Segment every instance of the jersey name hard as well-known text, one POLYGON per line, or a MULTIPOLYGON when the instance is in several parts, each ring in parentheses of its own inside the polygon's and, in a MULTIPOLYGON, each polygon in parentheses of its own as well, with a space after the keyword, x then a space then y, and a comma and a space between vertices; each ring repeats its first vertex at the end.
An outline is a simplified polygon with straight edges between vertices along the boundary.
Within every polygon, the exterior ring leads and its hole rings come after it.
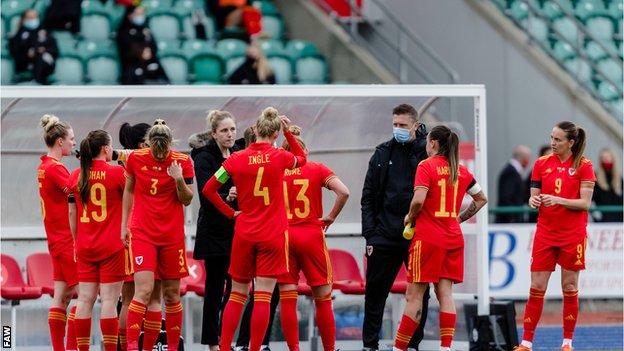
POLYGON ((86 208, 81 198, 79 186, 80 168, 73 171, 69 179, 70 188, 75 197, 77 210, 77 222, 76 247, 78 256, 81 260, 94 262, 104 260, 124 248, 120 238, 121 228, 122 198, 125 185, 125 176, 123 167, 109 164, 102 160, 94 160, 89 173, 89 180, 90 190, 87 195, 86 208))
POLYGON ((287 219, 285 213, 285 207, 283 186, 284 170, 293 167, 295 163, 295 155, 283 149, 274 148, 269 143, 253 143, 247 149, 234 153, 221 165, 232 178, 237 190, 239 207, 242 213, 235 220, 235 231, 237 235, 258 241, 271 240, 278 235, 282 236, 287 227, 287 219))
POLYGON ((416 218, 415 225, 415 240, 427 241, 445 249, 461 248, 464 244, 462 231, 457 219, 465 193, 474 183, 474 177, 465 166, 459 165, 458 182, 451 184, 448 160, 442 156, 433 156, 421 162, 417 168, 414 186, 416 188, 422 187, 428 190, 423 206, 416 218))
MULTIPOLYGON (((579 169, 574 169, 572 156, 562 163, 556 155, 550 155, 536 159, 531 178, 531 182, 541 182, 541 194, 547 194, 569 199, 580 199, 581 181, 595 182, 596 178, 591 161, 585 158, 581 161, 579 169)), ((538 232, 542 232, 547 235, 552 244, 575 243, 583 239, 586 235, 586 229, 588 221, 588 212, 571 210, 561 205, 556 205, 548 207, 541 205, 539 209, 537 228, 538 232)))
POLYGON ((183 179, 191 179, 195 176, 192 161, 188 155, 172 150, 164 161, 158 161, 152 156, 150 148, 133 151, 129 156, 126 165, 126 172, 128 176, 134 177, 135 184, 134 193, 134 200, 129 228, 133 238, 139 238, 158 245, 168 245, 180 242, 184 237, 184 205, 178 200, 176 181, 166 173, 173 161, 177 161, 182 168, 183 179))
POLYGON ((302 167, 290 170, 285 170, 284 175, 284 193, 287 194, 286 201, 286 208, 288 221, 289 225, 293 225, 306 223, 322 225, 321 219, 323 215, 322 200, 322 188, 327 186, 327 184, 335 175, 333 171, 321 163, 309 162, 302 167))
POLYGON ((68 250, 73 250, 73 241, 69 225, 68 208, 68 196, 69 190, 68 186, 69 172, 63 164, 54 158, 46 155, 41 157, 41 163, 38 168, 38 183, 40 199, 41 211, 48 242, 48 247, 51 255, 55 257, 68 250))

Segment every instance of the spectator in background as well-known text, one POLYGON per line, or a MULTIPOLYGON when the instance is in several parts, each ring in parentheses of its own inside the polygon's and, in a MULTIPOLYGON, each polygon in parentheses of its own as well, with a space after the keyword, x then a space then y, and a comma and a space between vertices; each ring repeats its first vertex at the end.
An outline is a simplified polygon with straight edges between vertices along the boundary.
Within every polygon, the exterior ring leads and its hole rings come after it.
POLYGON ((124 17, 117 31, 117 43, 122 70, 121 83, 138 85, 145 84, 168 84, 169 80, 157 57, 157 46, 151 31, 146 23, 145 9, 140 6, 127 6, 124 17))
MULTIPOLYGON (((528 204, 530 196, 530 188, 532 169, 526 173, 527 175, 525 179, 525 195, 523 204, 528 204)), ((550 145, 545 145, 540 146, 538 157, 541 157, 552 154, 552 149, 550 145)), ((537 211, 529 213, 528 222, 531 223, 537 223, 537 211)))
POLYGON ((254 42, 248 46, 246 54, 246 60, 232 73, 228 79, 228 84, 275 84, 276 80, 272 69, 260 46, 257 42, 254 42))
POLYGON ((47 77, 53 73, 58 52, 56 41, 46 30, 41 28, 38 11, 31 9, 27 9, 21 16, 18 32, 9 40, 9 51, 15 62, 15 71, 18 73, 30 71, 35 81, 41 84, 47 84, 47 77))
POLYGON ((82 0, 52 0, 46 11, 43 27, 50 31, 57 30, 66 30, 75 34, 80 32, 81 4, 82 0))
MULTIPOLYGON (((531 150, 527 146, 519 145, 514 148, 512 157, 499 175, 498 184, 498 207, 511 206, 521 206, 525 204, 526 183, 524 179, 526 172, 531 160, 531 150)), ((504 213, 496 216, 498 223, 520 223, 525 222, 523 213, 508 214, 504 213)))
POLYGON ((217 30, 221 32, 225 29, 240 28, 244 33, 243 37, 238 38, 248 41, 250 37, 257 35, 261 32, 261 14, 258 9, 252 6, 250 0, 207 0, 207 8, 209 12, 215 16, 217 30))
MULTIPOLYGON (((599 166, 596 171, 596 176, 597 180, 593 199, 597 206, 605 205, 622 205, 623 201, 622 189, 623 187, 623 181, 619 166, 616 162, 615 156, 611 150, 605 148, 600 151, 599 158, 599 166)), ((617 212, 600 212, 601 216, 594 215, 594 220, 601 222, 623 222, 623 213, 619 211, 617 212)))

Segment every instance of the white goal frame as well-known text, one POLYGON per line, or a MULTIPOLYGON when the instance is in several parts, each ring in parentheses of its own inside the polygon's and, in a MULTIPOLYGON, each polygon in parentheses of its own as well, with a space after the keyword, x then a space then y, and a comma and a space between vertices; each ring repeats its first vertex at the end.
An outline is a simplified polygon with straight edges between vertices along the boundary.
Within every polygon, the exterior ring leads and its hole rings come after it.
MULTIPOLYGON (((475 153, 475 177, 483 189, 488 189, 487 166, 486 90, 484 85, 291 85, 274 85, 272 86, 61 86, 52 87, 12 86, 1 86, 0 91, 1 98, 113 98, 136 97, 311 97, 447 97, 466 97, 473 98, 474 104, 473 112, 475 153)), ((488 206, 486 205, 476 216, 478 288, 477 295, 479 315, 489 315, 489 304, 490 298, 489 285, 488 238, 488 206)))

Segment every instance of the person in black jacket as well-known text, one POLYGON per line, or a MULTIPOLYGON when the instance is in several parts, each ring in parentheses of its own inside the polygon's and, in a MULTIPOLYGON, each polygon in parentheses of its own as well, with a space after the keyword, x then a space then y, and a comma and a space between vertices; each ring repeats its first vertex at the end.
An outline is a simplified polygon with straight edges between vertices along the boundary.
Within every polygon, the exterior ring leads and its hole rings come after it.
POLYGON ((168 84, 169 80, 161 64, 157 57, 157 48, 156 43, 151 31, 146 23, 145 8, 138 6, 130 6, 126 8, 124 17, 117 31, 117 43, 120 62, 122 68, 121 77, 121 84, 131 85, 152 84, 168 84))
MULTIPOLYGON (((623 195, 622 191, 623 185, 623 179, 621 175, 619 166, 615 163, 616 157, 610 149, 601 149, 599 156, 599 166, 596 171, 596 185, 593 199, 597 205, 622 205, 623 199, 623 195)), ((623 222, 623 214, 620 210, 619 212, 602 212, 600 217, 594 215, 596 221, 603 222, 623 222)))
MULTIPOLYGON (((231 281, 228 272, 234 227, 234 221, 225 217, 204 197, 200 195, 200 206, 197 224, 196 238, 193 257, 199 260, 204 260, 207 275, 205 285, 205 289, 201 343, 209 346, 211 350, 218 350, 220 329, 220 313, 228 300, 231 289, 231 281), (224 295, 224 284, 226 287, 224 295)), ((201 193, 205 184, 233 152, 237 151, 239 146, 235 145, 236 135, 236 126, 233 115, 226 111, 212 110, 207 117, 209 132, 191 136, 190 143, 192 148, 191 155, 193 160, 199 193, 201 193)), ((219 191, 223 199, 232 206, 236 207, 236 189, 230 179, 222 185, 219 191)))
MULTIPOLYGON (((520 145, 515 147, 511 158, 499 174, 498 183, 498 202, 497 206, 501 207, 508 206, 521 206, 525 204, 526 184, 525 175, 531 160, 531 149, 524 145, 520 145)), ((496 216, 496 223, 521 223, 525 222, 524 213, 517 213, 511 214, 503 213, 496 216)))
POLYGON ((36 10, 28 9, 22 14, 18 31, 9 41, 9 51, 15 62, 15 71, 18 73, 31 71, 35 81, 41 84, 47 84, 47 79, 54 71, 56 59, 58 56, 58 49, 55 39, 49 34, 47 30, 41 28, 40 23, 39 16, 36 10))
POLYGON ((270 66, 268 61, 258 43, 254 42, 247 48, 246 55, 246 60, 232 73, 228 79, 228 84, 275 84, 276 82, 275 76, 270 66))
POLYGON ((46 11, 43 27, 50 31, 55 30, 66 30, 76 34, 80 32, 80 20, 82 12, 81 4, 82 0, 52 0, 46 11))
MULTIPOLYGON (((530 197, 531 178, 532 168, 526 172, 526 176, 524 180, 524 199, 523 204, 528 204, 530 197)), ((545 144, 540 147, 538 155, 538 158, 552 153, 552 149, 550 145, 545 144)), ((530 212, 528 216, 528 223, 537 223, 537 211, 535 210, 534 212, 530 212)))
MULTIPOLYGON (((377 146, 370 160, 362 192, 361 204, 362 218, 362 234, 366 240, 366 255, 367 261, 364 322, 363 329, 363 345, 365 350, 379 350, 379 336, 386 299, 402 264, 407 265, 410 241, 403 238, 403 220, 408 211, 412 196, 415 173, 417 165, 426 158, 426 129, 424 124, 420 123, 418 113, 411 105, 401 104, 393 109, 393 132, 394 138, 377 146)), ((427 289, 423 303, 423 315, 419 326, 408 346, 417 350, 423 335, 429 296, 429 289, 427 289)))

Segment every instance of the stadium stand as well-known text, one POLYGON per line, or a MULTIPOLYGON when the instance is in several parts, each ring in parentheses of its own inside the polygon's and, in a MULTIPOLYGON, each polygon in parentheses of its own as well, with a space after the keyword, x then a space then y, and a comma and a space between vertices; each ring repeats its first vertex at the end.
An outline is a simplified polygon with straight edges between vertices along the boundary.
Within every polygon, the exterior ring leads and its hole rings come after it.
MULTIPOLYGON (((238 29, 227 29, 217 33, 213 14, 206 13, 205 2, 201 0, 143 0, 142 4, 146 9, 149 25, 158 44, 158 56, 172 84, 221 84, 244 60, 247 43, 241 40, 245 35, 238 29), (208 40, 198 38, 194 15, 198 16, 199 23, 203 25, 208 40)), ((58 43, 60 54, 55 72, 50 81, 52 85, 117 84, 120 70, 115 42, 116 32, 125 9, 111 0, 104 4, 98 0, 82 0, 81 32, 77 35, 57 30, 53 34, 58 43)), ((262 12, 263 35, 261 44, 275 72, 278 84, 324 84, 330 81, 327 61, 312 42, 288 38, 283 18, 275 4, 269 0, 257 0, 252 4, 262 12)), ((50 0, 2 0, 2 9, 0 29, 2 37, 2 85, 23 84, 25 78, 14 75, 13 60, 5 49, 7 41, 17 29, 19 17, 24 10, 34 8, 44 14, 50 0)))

